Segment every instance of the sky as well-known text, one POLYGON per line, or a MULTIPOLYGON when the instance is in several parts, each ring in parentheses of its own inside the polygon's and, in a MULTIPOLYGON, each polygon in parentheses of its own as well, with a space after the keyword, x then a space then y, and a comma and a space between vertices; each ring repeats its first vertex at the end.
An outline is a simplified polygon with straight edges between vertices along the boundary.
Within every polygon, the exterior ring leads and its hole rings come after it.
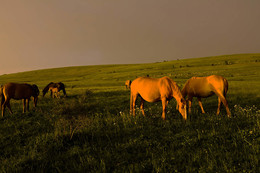
POLYGON ((260 53, 260 0, 254 0, 46 0, 42 1, 30 0, 0 0, 0 75, 25 71, 50 68, 73 66, 109 64, 149 63, 174 60, 179 59, 245 53, 260 53))

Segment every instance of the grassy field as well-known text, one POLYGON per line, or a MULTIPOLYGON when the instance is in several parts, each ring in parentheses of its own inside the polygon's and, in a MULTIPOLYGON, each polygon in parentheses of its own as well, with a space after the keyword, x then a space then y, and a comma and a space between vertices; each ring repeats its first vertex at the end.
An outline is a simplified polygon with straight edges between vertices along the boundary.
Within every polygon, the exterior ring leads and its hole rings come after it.
POLYGON ((140 172, 260 172, 259 166, 260 130, 260 54, 242 54, 179 60, 146 64, 85 66, 58 68, 4 75, 0 76, 0 84, 11 82, 24 82, 37 85, 41 91, 49 82, 63 82, 66 86, 68 97, 59 99, 51 99, 49 93, 43 98, 41 94, 37 108, 33 108, 31 103, 29 113, 22 113, 22 101, 11 100, 11 104, 14 114, 10 115, 7 110, 5 116, 0 118, 0 172, 7 172, 140 172), (224 76, 229 82, 229 89, 227 97, 233 118, 227 118, 225 110, 222 106, 220 115, 216 117, 217 103, 217 97, 215 96, 202 100, 206 114, 202 114, 195 98, 193 108, 186 123, 175 108, 177 102, 173 99, 169 104, 165 122, 161 118, 161 103, 145 103, 146 118, 137 109, 137 117, 129 116, 129 90, 125 90, 124 83, 128 78, 132 80, 139 76, 161 77, 168 76, 175 80, 181 88, 186 80, 193 76, 205 76, 214 74, 224 76))

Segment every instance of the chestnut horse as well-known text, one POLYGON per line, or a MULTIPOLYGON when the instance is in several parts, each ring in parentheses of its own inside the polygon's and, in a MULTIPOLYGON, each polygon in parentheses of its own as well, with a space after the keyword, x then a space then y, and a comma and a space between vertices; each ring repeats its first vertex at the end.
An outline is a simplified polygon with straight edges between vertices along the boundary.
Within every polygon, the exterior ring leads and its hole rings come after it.
POLYGON ((53 97, 54 99, 55 96, 59 98, 60 96, 60 90, 62 90, 66 98, 67 94, 66 96, 65 86, 62 82, 56 83, 51 82, 51 83, 48 84, 43 90, 43 98, 47 92, 50 91, 51 93, 51 97, 53 97))
POLYGON ((220 111, 221 103, 223 103, 226 109, 226 111, 229 118, 231 114, 231 113, 228 107, 228 102, 227 104, 226 96, 228 89, 228 84, 227 80, 223 77, 222 76, 212 75, 213 76, 201 77, 193 77, 188 80, 185 84, 181 92, 184 98, 187 96, 189 98, 187 98, 189 105, 189 113, 191 113, 191 109, 192 101, 193 97, 197 97, 200 106, 203 114, 205 112, 202 105, 201 98, 206 98, 211 96, 215 94, 218 96, 218 104, 217 115, 219 115, 220 111))
POLYGON ((29 101, 31 96, 34 97, 34 105, 36 108, 39 93, 39 89, 38 89, 37 85, 24 84, 12 83, 8 83, 1 87, 1 95, 2 99, 1 102, 2 112, 2 116, 4 116, 4 114, 6 106, 8 107, 11 114, 13 113, 10 106, 10 99, 14 99, 18 100, 22 99, 23 101, 23 113, 25 113, 27 108, 27 111, 29 111, 29 101), (26 106, 26 110, 25 108, 26 106))
POLYGON ((162 113, 162 117, 165 121, 165 114, 167 105, 170 99, 175 98, 179 106, 179 111, 184 119, 186 120, 187 119, 186 106, 186 102, 182 95, 180 90, 178 86, 171 78, 167 77, 163 77, 158 79, 154 78, 146 77, 139 77, 133 81, 131 85, 130 106, 130 113, 134 115, 135 117, 135 104, 138 94, 141 98, 141 103, 140 107, 142 111, 142 113, 145 117, 144 108, 144 100, 148 101, 149 102, 153 102, 162 101, 162 106, 163 110, 162 113))

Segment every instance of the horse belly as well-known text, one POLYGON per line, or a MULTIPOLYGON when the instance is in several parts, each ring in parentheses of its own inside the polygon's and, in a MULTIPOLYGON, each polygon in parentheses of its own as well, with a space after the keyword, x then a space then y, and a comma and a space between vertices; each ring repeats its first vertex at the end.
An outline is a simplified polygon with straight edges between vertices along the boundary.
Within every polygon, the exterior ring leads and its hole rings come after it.
POLYGON ((139 93, 142 98, 148 102, 156 102, 161 100, 159 91, 147 91, 146 89, 146 92, 141 92, 139 93))
POLYGON ((199 97, 206 98, 211 96, 215 93, 211 91, 204 91, 199 93, 198 92, 195 96, 195 97, 199 97))
POLYGON ((15 90, 15 95, 14 93, 13 99, 19 100, 20 99, 29 99, 31 96, 31 91, 27 89, 29 88, 25 87, 22 87, 20 88, 15 90))
POLYGON ((199 83, 194 83, 194 84, 191 89, 190 91, 191 93, 189 94, 195 97, 201 97, 203 98, 208 97, 214 94, 214 93, 210 87, 210 86, 206 84, 206 86, 204 83, 198 82, 199 83))

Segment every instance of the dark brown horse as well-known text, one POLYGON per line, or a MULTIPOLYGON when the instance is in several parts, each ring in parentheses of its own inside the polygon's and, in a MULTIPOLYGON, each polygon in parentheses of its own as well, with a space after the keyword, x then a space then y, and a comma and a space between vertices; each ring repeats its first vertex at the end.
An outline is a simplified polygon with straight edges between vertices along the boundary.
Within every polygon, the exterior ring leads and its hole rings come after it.
POLYGON ((167 105, 170 99, 175 98, 179 106, 178 109, 182 116, 185 120, 187 119, 186 106, 186 102, 182 95, 180 90, 178 86, 172 79, 168 77, 164 77, 157 79, 158 78, 143 77, 139 77, 132 82, 131 86, 130 107, 130 111, 134 116, 135 114, 135 103, 138 95, 139 96, 141 97, 141 105, 140 107, 142 111, 142 114, 145 115, 144 110, 144 100, 148 101, 149 102, 154 102, 161 101, 163 109, 162 114, 162 118, 165 119, 165 114, 167 105))
POLYGON ((191 113, 191 109, 192 99, 193 97, 197 97, 200 106, 203 114, 205 112, 202 105, 201 98, 204 98, 209 97, 215 94, 218 96, 218 104, 217 115, 219 115, 220 111, 221 103, 223 103, 226 109, 226 111, 229 118, 231 115, 226 98, 226 96, 228 89, 228 84, 227 80, 223 77, 222 76, 212 75, 213 76, 201 77, 193 77, 188 80, 185 84, 181 92, 184 98, 187 96, 188 97, 187 99, 189 103, 189 113, 191 113))
POLYGON ((43 98, 47 92, 50 91, 51 95, 51 97, 58 97, 59 99, 60 95, 60 90, 62 90, 65 97, 67 96, 65 89, 65 85, 61 82, 57 83, 54 83, 52 82, 48 84, 43 90, 43 98))
POLYGON ((4 116, 4 114, 6 106, 8 107, 11 114, 13 113, 10 106, 10 99, 21 100, 22 98, 23 102, 23 113, 27 111, 25 110, 29 111, 29 105, 30 97, 34 97, 34 105, 36 108, 39 93, 39 89, 38 89, 37 85, 24 84, 12 83, 8 83, 1 87, 1 95, 2 99, 1 102, 2 112, 2 116, 4 116))

